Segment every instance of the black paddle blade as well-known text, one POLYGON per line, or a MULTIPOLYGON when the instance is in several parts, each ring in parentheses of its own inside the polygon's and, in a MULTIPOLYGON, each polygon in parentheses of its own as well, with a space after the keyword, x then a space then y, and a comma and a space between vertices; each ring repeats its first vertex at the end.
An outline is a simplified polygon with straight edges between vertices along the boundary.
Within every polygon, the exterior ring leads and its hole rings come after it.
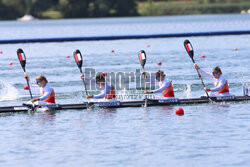
POLYGON ((189 40, 185 40, 184 42, 184 46, 186 50, 193 62, 194 63, 195 63, 193 59, 194 53, 193 48, 189 40))
POLYGON ((138 57, 141 65, 144 69, 144 66, 146 62, 146 54, 144 50, 142 50, 138 53, 138 57))
POLYGON ((77 49, 74 53, 74 58, 76 63, 79 68, 80 70, 82 66, 82 56, 80 51, 78 50, 77 49))
POLYGON ((17 51, 17 56, 21 65, 25 72, 26 58, 26 57, 22 49, 19 48, 17 51))

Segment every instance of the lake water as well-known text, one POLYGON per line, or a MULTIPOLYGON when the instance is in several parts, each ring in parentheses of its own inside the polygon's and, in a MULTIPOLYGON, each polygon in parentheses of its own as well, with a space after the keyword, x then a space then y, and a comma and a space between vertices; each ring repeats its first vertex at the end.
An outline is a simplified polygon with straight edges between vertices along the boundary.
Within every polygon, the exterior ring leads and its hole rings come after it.
MULTIPOLYGON (((0 115, 0 166, 109 166, 186 166, 250 166, 250 121, 249 103, 224 103, 220 104, 186 105, 178 106, 138 108, 71 110, 65 110, 52 113, 4 113, 0 115), (181 106, 185 112, 184 116, 175 116, 175 110, 181 106)), ((80 49, 83 55, 83 67, 92 68, 99 72, 122 72, 129 73, 141 68, 137 56, 139 50, 145 50, 147 54, 147 62, 145 68, 150 73, 160 69, 164 70, 167 77, 173 81, 176 98, 183 98, 199 97, 205 93, 192 63, 183 46, 183 41, 187 38, 161 38, 157 39, 69 42, 57 43, 40 43, 10 44, 0 45, 0 61, 0 106, 19 105, 29 100, 29 92, 23 89, 26 84, 21 67, 17 59, 16 50, 22 47, 27 57, 26 71, 34 82, 36 75, 42 74, 46 76, 56 92, 56 101, 61 104, 68 103, 80 103, 85 100, 84 90, 79 71, 72 56, 74 49, 80 49), (158 61, 162 61, 162 66, 157 65, 158 61), (11 61, 13 65, 8 65, 11 61)), ((0 22, 0 39, 11 39, 90 36, 125 35, 194 32, 241 30, 250 30, 250 15, 197 15, 195 16, 147 17, 127 18, 89 19, 48 20, 29 22, 6 21, 0 22)), ((250 35, 239 35, 234 36, 188 37, 194 47, 196 63, 204 70, 210 72, 214 66, 218 65, 222 68, 223 74, 229 82, 231 94, 242 95, 242 87, 250 84, 250 56, 250 35), (203 53, 207 58, 200 58, 203 53)), ((141 91, 136 91, 135 83, 131 82, 129 91, 118 90, 117 94, 128 94, 141 91)), ((214 81, 204 78, 205 85, 212 87, 214 81)), ((33 91, 35 97, 39 92, 33 91)), ((95 94, 99 91, 89 91, 95 94)))

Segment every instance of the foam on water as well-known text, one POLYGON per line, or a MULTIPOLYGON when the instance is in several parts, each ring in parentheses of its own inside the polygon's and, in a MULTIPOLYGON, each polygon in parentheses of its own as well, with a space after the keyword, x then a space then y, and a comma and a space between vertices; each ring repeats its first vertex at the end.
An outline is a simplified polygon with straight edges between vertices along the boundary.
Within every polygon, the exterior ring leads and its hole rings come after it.
POLYGON ((0 101, 13 100, 15 100, 19 98, 19 94, 17 89, 10 83, 2 80, 0 80, 0 101))

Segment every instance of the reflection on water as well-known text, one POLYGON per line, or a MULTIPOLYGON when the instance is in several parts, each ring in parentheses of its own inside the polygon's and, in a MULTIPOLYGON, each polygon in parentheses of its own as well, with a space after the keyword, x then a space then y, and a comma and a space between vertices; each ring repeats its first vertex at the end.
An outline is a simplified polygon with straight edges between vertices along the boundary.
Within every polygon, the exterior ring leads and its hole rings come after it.
POLYGON ((48 124, 53 125, 53 124, 55 121, 58 111, 54 111, 53 110, 49 111, 28 111, 28 114, 31 119, 33 119, 37 120, 40 125, 42 126, 48 124))
POLYGON ((167 115, 171 115, 172 111, 173 113, 174 108, 177 108, 173 106, 162 106, 158 108, 160 109, 159 110, 166 113, 167 115))
POLYGON ((117 112, 117 109, 115 108, 105 108, 101 109, 101 108, 97 110, 98 114, 98 116, 102 119, 113 119, 113 116, 114 118, 117 112))
POLYGON ((39 112, 39 116, 38 116, 41 121, 42 124, 44 124, 48 123, 53 124, 55 121, 56 117, 56 113, 54 112, 45 112, 47 113, 42 113, 40 114, 39 112))

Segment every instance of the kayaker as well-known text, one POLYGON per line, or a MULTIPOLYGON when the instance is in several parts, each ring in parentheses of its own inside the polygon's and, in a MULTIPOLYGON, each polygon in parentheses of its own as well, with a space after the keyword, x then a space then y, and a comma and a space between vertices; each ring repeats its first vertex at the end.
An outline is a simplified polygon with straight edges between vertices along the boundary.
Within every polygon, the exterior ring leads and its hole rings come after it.
MULTIPOLYGON (((53 89, 48 83, 48 81, 45 76, 41 75, 38 75, 36 78, 36 84, 38 85, 32 85, 30 84, 32 88, 40 88, 40 95, 41 95, 40 97, 31 99, 32 104, 33 103, 37 101, 41 103, 42 101, 42 104, 51 103, 55 103, 55 93, 53 89), (44 102, 46 103, 43 103, 44 102)), ((28 81, 30 81, 30 79, 28 75, 26 74, 25 73, 24 77, 27 78, 28 81)))
MULTIPOLYGON (((162 92, 163 96, 166 97, 174 97, 174 93, 172 81, 167 79, 167 78, 162 70, 159 70, 153 74, 155 75, 157 81, 159 82, 159 86, 160 88, 153 91, 146 91, 143 93, 148 94, 157 93, 162 92)), ((141 73, 144 75, 145 75, 145 72, 141 73)))
MULTIPOLYGON (((96 85, 97 83, 103 90, 101 94, 95 95, 87 95, 86 97, 87 99, 91 98, 98 99, 115 99, 116 97, 115 89, 112 85, 107 83, 107 81, 106 81, 104 76, 101 74, 97 74, 95 78, 96 85)), ((88 82, 88 79, 84 78, 84 74, 81 74, 81 79, 87 80, 88 82)))
POLYGON ((229 92, 229 86, 228 82, 224 76, 223 77, 221 69, 217 66, 212 69, 212 74, 209 74, 202 70, 200 68, 197 64, 194 64, 194 68, 195 68, 203 75, 209 78, 214 79, 214 88, 206 88, 205 86, 204 90, 208 92, 209 91, 211 91, 210 96, 231 96, 231 94, 229 92))

